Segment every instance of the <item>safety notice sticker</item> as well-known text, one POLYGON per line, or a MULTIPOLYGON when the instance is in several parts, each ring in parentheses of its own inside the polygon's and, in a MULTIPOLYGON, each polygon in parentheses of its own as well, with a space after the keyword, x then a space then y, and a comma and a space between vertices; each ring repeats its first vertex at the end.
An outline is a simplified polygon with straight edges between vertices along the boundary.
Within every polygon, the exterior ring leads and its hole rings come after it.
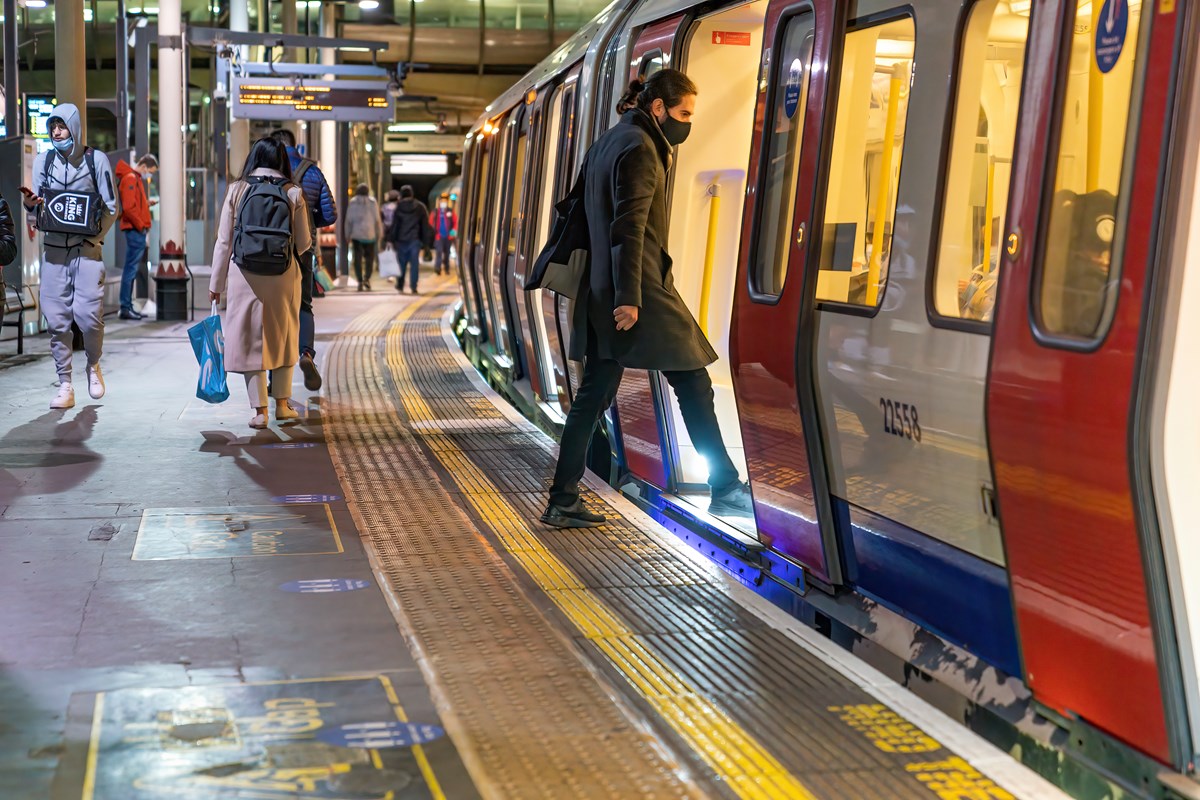
POLYGON ((1109 73, 1116 65, 1122 54, 1128 29, 1129 13, 1128 0, 1105 0, 1096 26, 1095 51, 1096 66, 1101 73, 1109 73))

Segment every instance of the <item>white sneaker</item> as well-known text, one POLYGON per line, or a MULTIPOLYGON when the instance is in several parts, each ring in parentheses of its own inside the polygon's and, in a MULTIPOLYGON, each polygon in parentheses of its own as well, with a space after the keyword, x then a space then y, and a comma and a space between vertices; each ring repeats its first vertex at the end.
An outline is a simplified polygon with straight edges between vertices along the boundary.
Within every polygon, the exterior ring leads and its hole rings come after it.
POLYGON ((75 406, 75 400, 73 387, 70 382, 62 382, 56 395, 50 404, 50 409, 69 409, 75 406))
POLYGON ((94 399, 99 399, 103 397, 105 393, 105 386, 103 377, 99 363, 87 366, 86 371, 88 382, 89 395, 94 399))

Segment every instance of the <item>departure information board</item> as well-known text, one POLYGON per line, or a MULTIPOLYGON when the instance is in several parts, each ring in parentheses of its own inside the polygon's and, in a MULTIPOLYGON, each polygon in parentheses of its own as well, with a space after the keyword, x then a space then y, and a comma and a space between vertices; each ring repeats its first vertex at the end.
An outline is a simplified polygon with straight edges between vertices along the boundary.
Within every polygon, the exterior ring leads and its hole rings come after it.
POLYGON ((351 122, 391 122, 394 117, 394 101, 387 89, 387 83, 380 81, 325 80, 301 80, 256 77, 234 78, 232 112, 234 117, 259 120, 329 120, 351 122))

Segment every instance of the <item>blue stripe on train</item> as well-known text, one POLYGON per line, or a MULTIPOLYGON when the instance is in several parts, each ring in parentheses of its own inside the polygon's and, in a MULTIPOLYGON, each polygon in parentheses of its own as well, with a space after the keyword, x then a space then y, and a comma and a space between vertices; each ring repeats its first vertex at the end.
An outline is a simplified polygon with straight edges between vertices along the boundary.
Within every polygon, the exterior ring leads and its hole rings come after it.
POLYGON ((848 580, 858 592, 875 600, 1013 676, 1022 675, 1011 593, 1005 569, 835 497, 834 502, 848 580))

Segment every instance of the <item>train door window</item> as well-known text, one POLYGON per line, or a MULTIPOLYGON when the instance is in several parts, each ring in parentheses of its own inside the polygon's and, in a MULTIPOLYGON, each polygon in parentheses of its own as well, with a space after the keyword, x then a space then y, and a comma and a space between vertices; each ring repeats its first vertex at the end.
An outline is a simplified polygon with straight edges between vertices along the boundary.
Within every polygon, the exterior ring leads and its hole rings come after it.
POLYGON ((943 194, 941 234, 934 276, 933 301, 938 316, 991 324, 1000 260, 1000 236, 1004 228, 1014 140, 1021 97, 1021 82, 1028 29, 1028 18, 1012 12, 1008 4, 993 0, 982 0, 973 6, 960 43, 958 86, 947 176, 943 194))
POLYGON ((512 179, 509 212, 507 253, 514 256, 517 252, 523 217, 525 185, 527 183, 526 166, 526 152, 528 140, 528 116, 521 121, 516 141, 513 168, 508 172, 512 179))
POLYGON ((775 299, 781 294, 786 277, 793 224, 795 187, 800 157, 814 37, 813 14, 807 11, 787 21, 780 44, 775 48, 775 63, 771 66, 770 83, 763 82, 759 90, 770 92, 769 115, 766 128, 768 138, 762 169, 762 186, 758 202, 758 232, 752 276, 754 292, 769 299, 775 299))
POLYGON ((491 311, 488 301, 486 265, 489 257, 485 243, 485 212, 492 179, 491 172, 491 158, 493 143, 488 135, 489 129, 485 129, 485 133, 478 134, 476 142, 476 155, 479 161, 476 184, 473 190, 472 259, 472 270, 476 284, 477 295, 482 306, 480 310, 481 324, 488 333, 488 339, 494 339, 495 331, 492 324, 491 311))
POLYGON ((1057 129, 1057 161, 1036 294, 1036 324, 1046 334, 1078 340, 1096 340, 1102 337, 1115 305, 1119 269, 1115 269, 1118 238, 1118 208, 1125 157, 1134 148, 1128 133, 1134 84, 1141 5, 1111 1, 1103 3, 1078 0, 1069 42, 1070 56, 1057 129))
POLYGON ((664 55, 661 49, 657 49, 645 53, 641 58, 638 70, 638 75, 639 79, 644 80, 650 76, 660 71, 664 68, 664 55))
POLYGON ((905 17, 849 30, 844 39, 844 53, 839 81, 830 170, 823 212, 824 229, 820 238, 817 301, 873 308, 879 306, 887 281, 889 254, 906 123, 915 34, 913 18, 905 17))

